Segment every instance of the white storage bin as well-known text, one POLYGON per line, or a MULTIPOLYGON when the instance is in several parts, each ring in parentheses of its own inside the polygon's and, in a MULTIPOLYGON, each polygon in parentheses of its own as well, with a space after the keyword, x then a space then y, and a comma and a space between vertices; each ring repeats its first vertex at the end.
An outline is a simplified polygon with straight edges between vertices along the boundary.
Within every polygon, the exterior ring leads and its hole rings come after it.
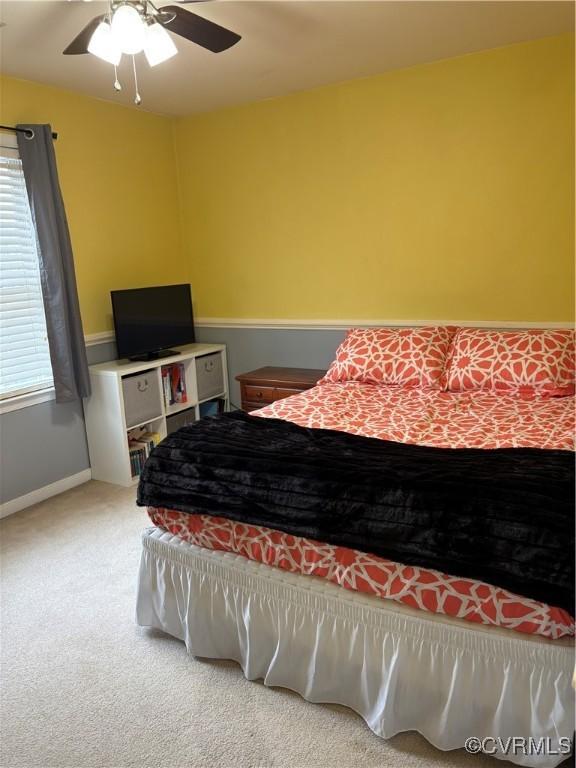
POLYGON ((167 417, 166 422, 168 436, 182 427, 193 423, 196 421, 195 408, 191 407, 174 415, 167 417))
POLYGON ((196 369, 198 400, 200 401, 224 393, 224 388, 222 358, 221 353, 214 353, 196 358, 195 363, 196 369))
POLYGON ((162 416, 161 395, 157 370, 153 370, 122 378, 122 383, 126 424, 128 428, 133 426, 158 417, 162 416))

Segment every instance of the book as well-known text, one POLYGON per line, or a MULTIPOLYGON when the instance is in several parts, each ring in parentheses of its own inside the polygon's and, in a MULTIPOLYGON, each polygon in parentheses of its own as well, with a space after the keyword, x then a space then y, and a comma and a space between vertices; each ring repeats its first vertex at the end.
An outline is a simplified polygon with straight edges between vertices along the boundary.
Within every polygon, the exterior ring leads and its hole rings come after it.
POLYGON ((165 366, 162 369, 162 383, 165 402, 166 407, 173 403, 171 395, 170 374, 169 370, 165 366))
POLYGON ((174 403, 187 403, 187 398, 184 367, 183 363, 179 363, 172 365, 171 378, 171 392, 174 403))
POLYGON ((131 469, 131 473, 133 477, 139 476, 147 459, 155 446, 161 441, 161 435, 157 432, 151 432, 145 427, 140 427, 129 431, 128 436, 128 441, 131 469))
POLYGON ((186 379, 185 374, 185 367, 183 363, 174 363, 162 367, 162 385, 166 407, 176 404, 187 403, 186 379))
POLYGON ((138 476, 142 471, 146 458, 146 454, 145 445, 137 441, 131 441, 129 444, 129 448, 131 463, 132 476, 138 476))

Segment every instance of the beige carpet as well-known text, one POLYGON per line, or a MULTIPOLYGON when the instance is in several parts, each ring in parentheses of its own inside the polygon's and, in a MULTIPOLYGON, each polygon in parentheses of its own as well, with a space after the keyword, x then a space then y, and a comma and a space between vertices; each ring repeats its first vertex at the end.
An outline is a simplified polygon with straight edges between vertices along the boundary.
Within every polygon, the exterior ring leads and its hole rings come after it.
POLYGON ((4 768, 139 767, 178 768, 354 768, 458 766, 464 768, 502 768, 501 762, 460 752, 440 753, 417 734, 402 734, 386 742, 373 735, 361 719, 345 708, 310 704, 291 692, 247 681, 235 663, 199 661, 188 656, 183 644, 162 634, 137 628, 133 620, 140 531, 148 523, 144 512, 134 505, 134 492, 94 481, 1 521, 2 700, 0 765, 4 768))

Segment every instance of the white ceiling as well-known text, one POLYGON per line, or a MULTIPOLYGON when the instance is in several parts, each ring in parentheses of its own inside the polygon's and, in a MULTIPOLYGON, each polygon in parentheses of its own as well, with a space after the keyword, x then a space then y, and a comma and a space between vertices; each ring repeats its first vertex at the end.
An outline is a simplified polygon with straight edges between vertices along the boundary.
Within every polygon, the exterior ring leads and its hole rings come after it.
MULTIPOLYGON (((182 6, 241 34, 243 39, 227 52, 213 54, 175 35, 179 55, 151 70, 141 54, 137 58, 144 109, 170 115, 183 115, 276 96, 313 87, 495 47, 572 31, 574 27, 574 3, 531 0, 493 1, 380 0, 213 0, 213 2, 182 6)), ((0 17, 1 69, 7 75, 46 83, 106 99, 129 104, 132 98, 131 71, 127 61, 121 66, 121 78, 126 87, 119 95, 112 90, 113 68, 89 54, 80 56, 62 56, 62 51, 90 19, 104 11, 108 3, 59 0, 1 0, 0 17)))

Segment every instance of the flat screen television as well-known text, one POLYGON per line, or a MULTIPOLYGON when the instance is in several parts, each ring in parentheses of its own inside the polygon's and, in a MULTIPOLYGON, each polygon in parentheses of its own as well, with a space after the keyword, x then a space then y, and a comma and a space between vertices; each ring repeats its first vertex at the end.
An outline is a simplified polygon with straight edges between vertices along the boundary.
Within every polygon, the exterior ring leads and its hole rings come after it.
POLYGON ((111 296, 117 348, 119 358, 150 360, 179 353, 169 348, 195 342, 190 284, 180 284, 136 289, 111 291, 111 296))

